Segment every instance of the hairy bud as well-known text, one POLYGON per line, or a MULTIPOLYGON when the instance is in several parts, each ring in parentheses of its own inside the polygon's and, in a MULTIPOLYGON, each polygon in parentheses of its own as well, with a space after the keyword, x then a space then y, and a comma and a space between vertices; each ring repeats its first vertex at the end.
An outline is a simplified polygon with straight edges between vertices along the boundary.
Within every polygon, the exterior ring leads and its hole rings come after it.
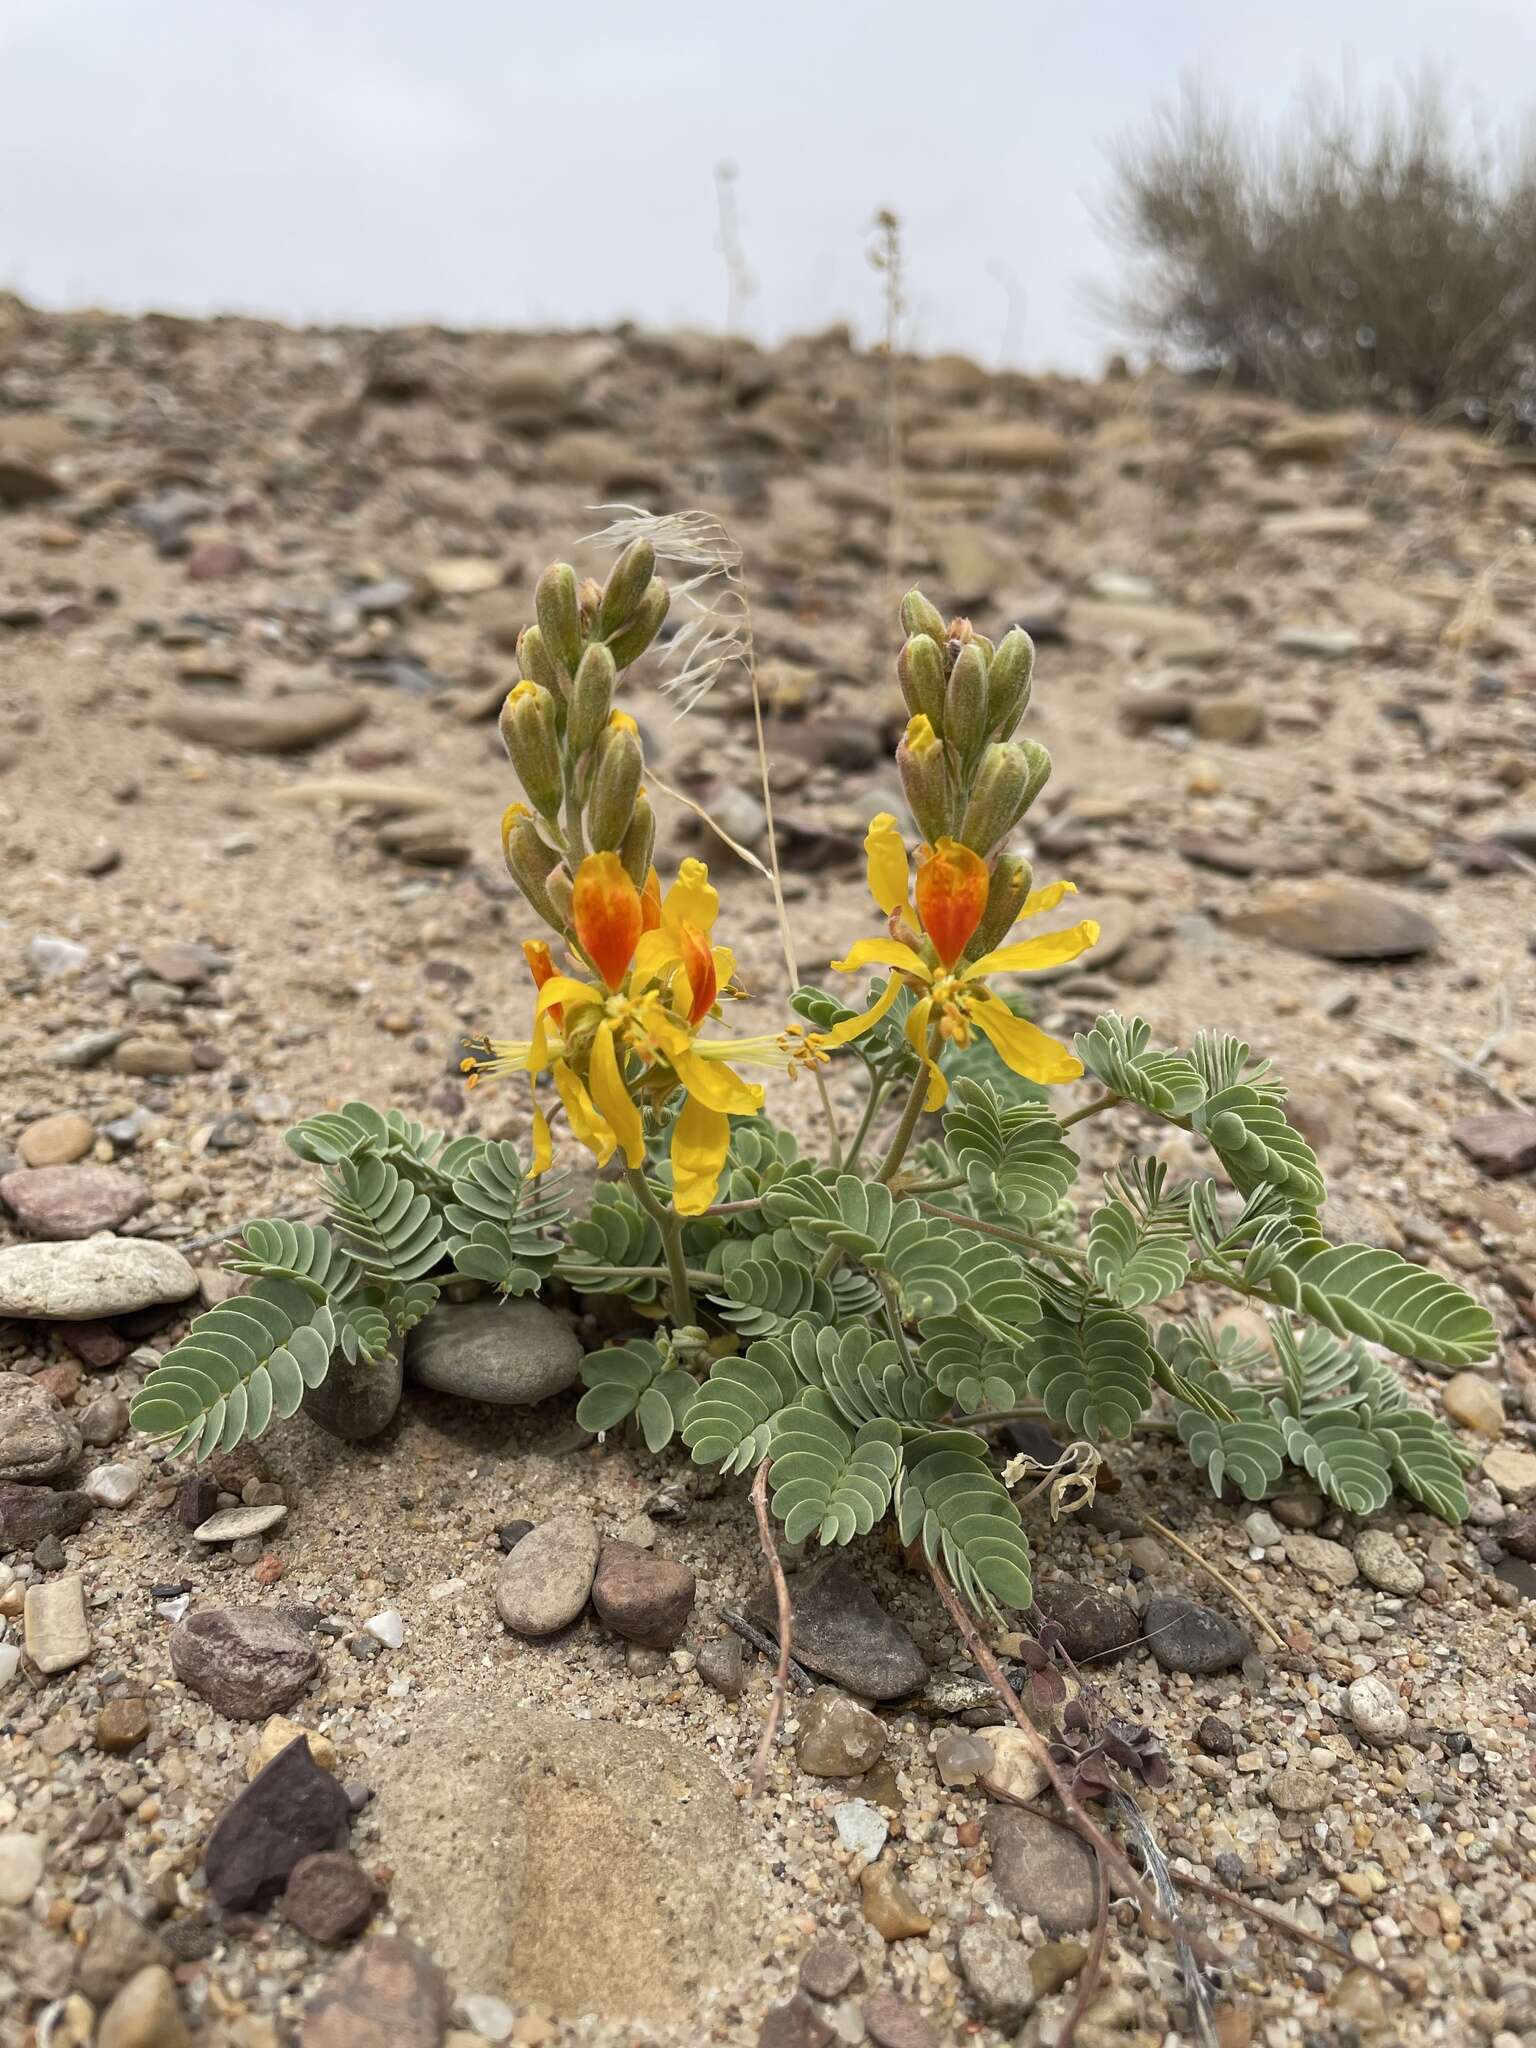
POLYGON ((1044 788, 1050 777, 1053 765, 1051 757, 1045 747, 1032 739, 1025 739, 1017 743, 1028 760, 1028 776, 1015 821, 1026 813, 1044 788))
POLYGON ((1032 871, 1028 861, 1015 853, 999 857, 992 872, 987 903, 980 923, 968 949, 969 956, 979 959, 1002 943, 1015 922, 1028 896, 1032 882, 1032 871))
POLYGON ((540 684, 559 700, 563 695, 564 681, 545 644, 542 634, 535 624, 523 629, 517 640, 517 656, 521 672, 524 677, 540 684))
POLYGON ((1031 689, 1035 651, 1031 637, 1022 628, 1014 627, 1000 642, 992 658, 988 674, 987 715, 988 728, 996 738, 1009 739, 1027 708, 1031 689))
POLYGON ((984 742, 987 728, 987 673, 985 657, 974 641, 960 647, 949 676, 945 698, 942 730, 944 739, 955 748, 963 761, 973 760, 984 742))
POLYGON ((1002 842, 1020 814, 1020 806, 1029 777, 1029 762, 1021 746, 995 742, 986 748, 971 791, 958 836, 962 844, 985 857, 1002 842))
POLYGON ((670 590, 661 579, 653 577, 647 584, 628 622, 608 636, 608 645, 618 668, 623 669, 638 659, 652 643, 667 615, 670 605, 670 590))
POLYGON ((616 664, 609 648, 600 641, 593 641, 585 650, 575 673, 566 725, 566 742, 572 756, 580 756, 593 744, 608 722, 617 676, 616 664))
POLYGON ((566 676, 573 674, 581 656, 582 636, 578 584, 574 569, 569 564, 556 563, 549 566, 538 579, 535 595, 536 618, 546 650, 566 676))
POLYGON ((656 836, 656 818, 644 788, 637 792, 631 818, 618 849, 622 865, 637 888, 644 889, 651 866, 656 836))
POLYGON ((597 742, 595 765, 587 806, 588 834, 594 851, 617 851, 622 844, 635 812, 643 767, 643 755, 635 723, 626 713, 614 712, 597 742))
POLYGON ((933 639, 922 635, 914 635, 903 645, 897 660, 898 679, 909 715, 925 717, 935 732, 942 735, 945 685, 945 666, 943 650, 933 639))
POLYGON ((942 646, 948 636, 943 616, 915 587, 901 600, 900 617, 904 631, 910 636, 920 635, 933 640, 942 646))
POLYGON ((525 680, 516 684, 505 700, 499 719, 499 728, 511 762, 528 797, 540 813, 551 819, 558 817, 563 795, 563 777, 554 698, 549 691, 533 681, 525 680))
POLYGON ((637 540, 619 556, 611 569, 601 595, 597 619, 597 630, 604 639, 614 634, 630 620, 639 606, 654 575, 656 554, 650 542, 637 540))
POLYGON ((531 905, 543 919, 558 931, 564 924, 547 886, 549 875, 557 864, 558 855, 544 841, 527 807, 520 803, 507 807, 502 820, 502 838, 504 857, 509 874, 531 905))
POLYGON ((570 931, 572 924, 573 884, 565 863, 559 863, 551 871, 547 879, 546 888, 555 914, 554 921, 557 930, 570 931))
POLYGON ((949 832, 949 807, 943 746, 926 716, 919 714, 911 719, 896 752, 896 761, 908 807, 923 837, 932 844, 949 832))

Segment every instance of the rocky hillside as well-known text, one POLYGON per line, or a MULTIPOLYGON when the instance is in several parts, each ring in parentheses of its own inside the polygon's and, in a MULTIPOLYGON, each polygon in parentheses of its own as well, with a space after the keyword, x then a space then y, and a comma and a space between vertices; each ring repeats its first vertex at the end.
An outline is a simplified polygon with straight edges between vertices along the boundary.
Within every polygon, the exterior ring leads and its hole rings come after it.
MULTIPOLYGON (((1498 1364, 1448 1380, 1406 1369, 1481 1455, 1469 1525, 1453 1532, 1396 1500, 1366 1528, 1309 1494, 1221 1507, 1153 1436, 1113 1456, 1119 1490, 1058 1527, 1031 1510, 1042 1597, 1116 1713, 1155 1732, 1172 1772, 1145 1812, 1215 1972, 1220 2043, 1536 2041, 1531 1722, 1536 1709, 1536 620, 1530 603, 1536 467, 1465 436, 1357 417, 1311 417, 1160 376, 1093 384, 988 374, 960 357, 901 363, 894 521, 888 369, 834 331, 766 352, 693 334, 385 334, 35 312, 0 300, 0 1267, 0 2042, 7 2048, 473 2048, 473 2043, 1054 2044, 1066 2028, 1099 1915, 1092 1859, 1023 1804, 1036 1790, 992 1712, 927 1583, 873 1544, 794 1579, 805 1681, 758 1807, 742 1798, 769 1693, 758 1555, 742 1488, 574 1426, 569 1322, 463 1309, 446 1362, 414 1358, 402 1418, 373 1443, 344 1446, 299 1417, 190 1482, 127 1431, 126 1401, 198 1305, 229 1289, 211 1240, 247 1215, 302 1209, 308 1186, 280 1134, 297 1115, 356 1095, 524 1141, 525 1097, 461 1089, 461 1035, 520 1028, 528 1002, 497 822, 511 793, 494 727, 537 574, 621 503, 715 511, 744 548, 798 965, 811 978, 868 925, 860 842, 872 811, 896 807, 895 597, 911 581, 988 632, 1022 621, 1040 644, 1031 727, 1057 760, 1032 851, 1040 874, 1071 874, 1104 936, 1088 961, 1039 992, 1040 1021, 1061 1033, 1116 1005, 1176 1043, 1206 1024, 1273 1056, 1330 1178, 1332 1235, 1404 1250, 1468 1284, 1506 1335, 1498 1364)), ((729 675, 686 717, 656 688, 631 703, 663 774, 751 847, 764 841, 746 690, 729 675)), ((1114 1908, 1078 2048, 1192 2038, 1174 1952, 1114 1908)), ((781 1020, 784 965, 762 888, 683 807, 662 806, 662 847, 707 854, 762 1029, 781 1020)), ((769 1108, 799 1127, 811 1101, 786 1083, 769 1108)))

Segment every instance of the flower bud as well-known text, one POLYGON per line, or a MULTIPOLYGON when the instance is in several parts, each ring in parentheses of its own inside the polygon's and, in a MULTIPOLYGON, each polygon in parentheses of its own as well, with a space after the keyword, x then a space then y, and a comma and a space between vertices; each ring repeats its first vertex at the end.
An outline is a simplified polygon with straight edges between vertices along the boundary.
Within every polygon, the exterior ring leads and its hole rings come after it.
POLYGON ((958 835, 960 842, 985 857, 1002 842, 1020 814, 1019 808, 1029 777, 1029 762, 1021 746, 994 742, 985 749, 958 835))
POLYGON ((1028 760, 1028 776, 1015 820, 1022 818, 1044 788, 1051 775, 1053 764, 1046 747, 1031 739, 1024 739, 1017 743, 1028 760))
POLYGON ((997 738, 1008 739, 1029 705, 1035 650, 1030 636, 1022 628, 1014 627, 1000 642, 990 664, 988 675, 987 720, 989 729, 997 738))
POLYGON ((643 755, 635 723, 626 713, 614 712, 597 743, 595 765, 587 806, 588 835, 594 852, 615 852, 622 844, 635 812, 643 767, 643 755))
POLYGON ((629 621, 639 606, 654 575, 655 553, 651 543, 638 539, 618 557, 611 570, 602 592, 597 619, 597 632, 606 638, 614 634, 629 621))
POLYGON ((618 669, 628 667, 643 654, 653 641, 667 615, 670 605, 670 590, 661 579, 653 577, 647 585, 633 613, 623 626, 606 637, 618 669))
POLYGON ((551 871, 547 879, 546 888, 555 916, 553 921, 557 930, 568 931, 572 926, 573 885, 565 863, 559 863, 551 871))
POLYGON ((593 744, 608 722, 617 675, 616 666, 610 649, 600 641, 593 641, 585 650, 575 673, 566 724, 566 744, 572 756, 579 757, 593 744))
POLYGON ((564 681, 545 644, 542 634, 535 624, 523 629, 517 640, 517 658, 522 675, 550 691, 559 703, 563 697, 564 681))
POLYGON ((537 621, 546 651, 567 677, 573 674, 581 656, 582 640, 578 586, 575 571, 569 564, 555 563, 546 568, 536 584, 535 601, 537 621))
POLYGON ((909 716, 925 716, 935 733, 942 734, 945 684, 945 666, 943 649, 932 639, 924 635, 914 635, 905 642, 897 658, 898 679, 909 716))
POLYGON ((942 646, 948 635, 941 613, 914 587, 901 601, 900 618, 904 630, 909 636, 920 635, 933 640, 942 646))
POLYGON ((562 929, 563 921, 547 887, 549 875, 557 864, 557 854, 544 841, 525 804, 513 804, 503 813, 502 838, 504 857, 509 874, 534 909, 555 929, 562 929))
POLYGON ((547 818, 558 818, 564 790, 554 697, 536 682, 525 680, 516 684, 505 700, 499 719, 499 729, 513 766, 524 789, 536 809, 547 818))
POLYGON ((594 577, 581 578, 578 590, 578 610, 583 640, 590 638, 595 630, 603 593, 602 586, 594 577))
POLYGON ((637 792, 631 819, 618 849, 622 865, 638 889, 644 890, 650 873, 656 835, 656 818, 644 788, 637 792))
POLYGON ((986 737, 987 674, 985 657, 974 641, 961 646, 949 676, 945 697, 942 729, 945 740, 955 748, 963 762, 974 759, 986 737))
POLYGON ((908 807, 924 839, 934 844, 949 832, 949 807, 944 749, 927 717, 919 714, 911 719, 896 752, 896 761, 908 807))
POLYGON ((1016 853, 1000 856, 993 868, 986 907, 976 933, 968 948, 969 956, 979 959, 1001 944, 1016 921, 1030 890, 1033 876, 1029 862, 1016 853))

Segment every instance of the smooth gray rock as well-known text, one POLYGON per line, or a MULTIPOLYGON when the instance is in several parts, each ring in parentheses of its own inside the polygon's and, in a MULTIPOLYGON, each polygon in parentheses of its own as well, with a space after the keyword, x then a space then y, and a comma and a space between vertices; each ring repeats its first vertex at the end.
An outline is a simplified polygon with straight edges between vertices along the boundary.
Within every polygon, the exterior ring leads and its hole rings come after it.
MULTIPOLYGON (((920 1690, 928 1678, 927 1668, 909 1632, 882 1608, 874 1595, 843 1559, 836 1558, 798 1574, 791 1588, 793 1615, 793 1655, 800 1664, 858 1695, 877 1700, 897 1699, 920 1690)), ((754 1593, 748 1612, 752 1619, 777 1636, 777 1608, 772 1586, 765 1581, 754 1593)))
POLYGON ((993 1886, 1014 1912, 1036 1915, 1044 1929, 1053 1935, 1080 1932, 1095 1924, 1097 1905, 1097 1880, 1094 1857, 1078 1838, 1032 1810, 1000 1807, 990 1808, 982 1827, 991 1850, 993 1886))
POLYGON ((160 1304, 184 1301, 197 1292, 197 1275, 190 1263, 170 1246, 148 1239, 126 1239, 105 1235, 82 1240, 16 1245, 0 1251, 0 1318, 94 1321, 160 1304))
POLYGON ((302 1401, 303 1413, 327 1432, 346 1441, 362 1441, 380 1434, 394 1418, 400 1404, 403 1378, 402 1343, 398 1339, 386 1354, 373 1363, 348 1361, 339 1350, 333 1356, 326 1378, 318 1387, 307 1389, 302 1401))
POLYGON ((584 1515, 573 1513, 553 1517, 535 1527, 507 1556, 499 1574, 495 1596, 498 1613, 506 1627, 523 1636, 540 1637, 566 1627, 582 1613, 591 1592, 601 1546, 596 1526, 584 1515))
POLYGON ((535 1299, 485 1300, 461 1304, 441 1304, 411 1332, 405 1358, 410 1379, 419 1385, 462 1398, 516 1406, 532 1405, 568 1388, 577 1380, 582 1358, 581 1346, 568 1321, 535 1299))
POLYGON ((1144 1632, 1155 1660, 1164 1670, 1206 1675, 1238 1667, 1251 1648, 1243 1631, 1221 1614, 1181 1595, 1156 1596, 1149 1601, 1144 1618, 1144 1632))

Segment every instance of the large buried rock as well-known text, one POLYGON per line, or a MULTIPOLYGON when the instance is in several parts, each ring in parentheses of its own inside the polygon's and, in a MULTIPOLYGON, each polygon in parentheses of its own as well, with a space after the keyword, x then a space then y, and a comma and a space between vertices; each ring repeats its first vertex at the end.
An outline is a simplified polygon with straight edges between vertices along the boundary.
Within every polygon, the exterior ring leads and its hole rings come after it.
POLYGON ((389 1752, 376 1806, 385 1857, 395 1868, 390 1907, 456 1983, 493 1993, 516 2005, 538 2001, 566 2019, 589 2014, 622 2021, 702 2020, 701 2003, 715 1990, 729 1995, 757 1956, 758 1846, 727 1783, 705 1755, 641 1728, 484 1704, 462 1709, 434 1726, 429 1758, 417 1742, 389 1752))

